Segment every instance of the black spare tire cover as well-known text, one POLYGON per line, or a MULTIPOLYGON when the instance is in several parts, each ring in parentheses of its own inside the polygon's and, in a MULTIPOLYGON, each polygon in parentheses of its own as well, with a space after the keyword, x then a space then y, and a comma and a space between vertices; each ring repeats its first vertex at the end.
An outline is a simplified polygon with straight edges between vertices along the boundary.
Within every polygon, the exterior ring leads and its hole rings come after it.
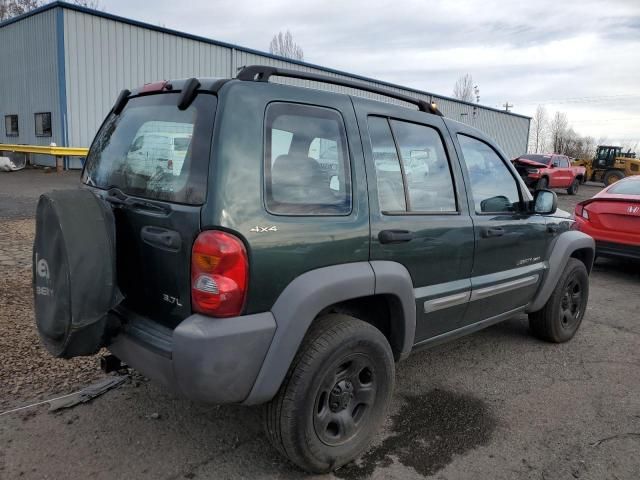
POLYGON ((114 216, 109 204, 100 199, 87 189, 73 190, 55 191, 41 195, 36 210, 36 232, 33 253, 33 283, 36 323, 42 341, 52 355, 64 358, 95 354, 105 343, 105 333, 107 325, 107 312, 122 299, 117 287, 116 270, 115 229, 114 216))

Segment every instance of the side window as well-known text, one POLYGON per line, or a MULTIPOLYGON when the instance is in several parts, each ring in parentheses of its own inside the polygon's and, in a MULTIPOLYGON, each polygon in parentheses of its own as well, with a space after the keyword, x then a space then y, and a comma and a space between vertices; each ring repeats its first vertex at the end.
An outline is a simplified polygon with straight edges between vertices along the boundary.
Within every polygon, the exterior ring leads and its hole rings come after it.
POLYGON ((380 206, 380 211, 406 211, 405 193, 400 163, 391 131, 387 119, 379 117, 369 117, 368 126, 372 149, 377 182, 377 189, 380 206))
POLYGON ((337 111, 325 108, 285 103, 273 103, 268 106, 266 115, 265 150, 265 172, 266 206, 269 211, 276 214, 295 215, 348 215, 351 210, 351 184, 349 158, 344 121, 337 111))
POLYGON ((470 179, 476 213, 491 213, 512 212, 516 210, 515 204, 520 201, 519 191, 516 181, 501 158, 488 144, 468 136, 459 134, 458 138, 470 179))
POLYGON ((564 157, 559 157, 561 158, 560 163, 560 167, 563 168, 569 168, 570 165, 569 162, 568 158, 563 156, 564 157))
POLYGON ((450 167, 440 135, 434 128, 416 124, 392 120, 390 123, 397 141, 406 181, 410 211, 429 212, 457 212, 453 182, 450 167))

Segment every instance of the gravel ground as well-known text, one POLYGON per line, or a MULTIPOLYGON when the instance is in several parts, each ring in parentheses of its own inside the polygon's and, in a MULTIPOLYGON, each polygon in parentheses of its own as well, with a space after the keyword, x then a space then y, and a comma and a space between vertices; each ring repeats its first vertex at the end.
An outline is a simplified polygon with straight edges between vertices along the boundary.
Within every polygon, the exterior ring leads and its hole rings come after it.
MULTIPOLYGON (((563 345, 549 345, 529 336, 525 315, 451 343, 415 354, 397 366, 397 387, 388 421, 372 448, 355 463, 322 478, 363 479, 430 478, 445 479, 640 479, 640 336, 638 287, 640 276, 639 265, 599 259, 592 274, 590 302, 582 328, 573 341, 563 345)), ((89 403, 53 415, 43 406, 0 417, 0 478, 111 479, 253 478, 294 479, 304 475, 281 458, 268 444, 260 428, 259 409, 230 406, 203 406, 178 397, 152 382, 137 378, 89 403)), ((61 188, 75 185, 75 175, 47 176, 37 171, 18 176, 0 174, 0 254, 13 263, 0 264, 0 401, 2 410, 59 393, 67 393, 102 376, 95 358, 66 361, 51 359, 39 344, 34 326, 30 288, 30 256, 33 221, 29 219, 39 192, 49 182, 61 188), (4 199, 18 199, 9 207, 4 199), (5 178, 11 177, 11 194, 5 178)), ((559 192, 560 206, 570 211, 577 200, 592 196, 599 188, 587 184, 576 199, 559 192)))
POLYGON ((69 361, 53 359, 40 344, 33 319, 33 302, 31 286, 31 254, 35 228, 33 217, 38 197, 44 190, 72 188, 78 183, 78 172, 50 173, 38 169, 7 173, 0 173, 0 261, 0 373, 0 408, 4 409, 57 394, 70 392, 103 376, 95 358, 80 358, 69 361))

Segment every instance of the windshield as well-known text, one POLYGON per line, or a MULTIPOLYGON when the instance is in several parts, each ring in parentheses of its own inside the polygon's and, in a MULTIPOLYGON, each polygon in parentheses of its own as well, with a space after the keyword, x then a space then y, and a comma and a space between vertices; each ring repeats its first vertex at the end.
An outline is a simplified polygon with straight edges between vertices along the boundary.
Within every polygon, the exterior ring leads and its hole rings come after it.
POLYGON ((205 201, 208 163, 216 102, 214 95, 200 94, 186 110, 178 110, 177 105, 179 94, 157 94, 132 98, 120 115, 110 115, 98 133, 91 147, 82 176, 83 183, 105 189, 116 187, 128 194, 151 199, 165 200, 179 203, 200 204, 205 201))

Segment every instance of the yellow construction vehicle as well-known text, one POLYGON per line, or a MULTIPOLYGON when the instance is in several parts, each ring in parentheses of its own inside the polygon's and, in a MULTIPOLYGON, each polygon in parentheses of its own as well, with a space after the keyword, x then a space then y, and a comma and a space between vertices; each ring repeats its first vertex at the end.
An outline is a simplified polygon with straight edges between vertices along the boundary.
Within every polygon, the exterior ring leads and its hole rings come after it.
POLYGON ((636 154, 631 152, 623 153, 621 147, 617 146, 606 146, 602 145, 597 147, 597 151, 594 159, 577 159, 573 161, 573 166, 584 166, 586 169, 585 181, 589 180, 598 182, 602 182, 607 186, 627 176, 636 175, 640 175, 640 159, 636 158, 636 154))

